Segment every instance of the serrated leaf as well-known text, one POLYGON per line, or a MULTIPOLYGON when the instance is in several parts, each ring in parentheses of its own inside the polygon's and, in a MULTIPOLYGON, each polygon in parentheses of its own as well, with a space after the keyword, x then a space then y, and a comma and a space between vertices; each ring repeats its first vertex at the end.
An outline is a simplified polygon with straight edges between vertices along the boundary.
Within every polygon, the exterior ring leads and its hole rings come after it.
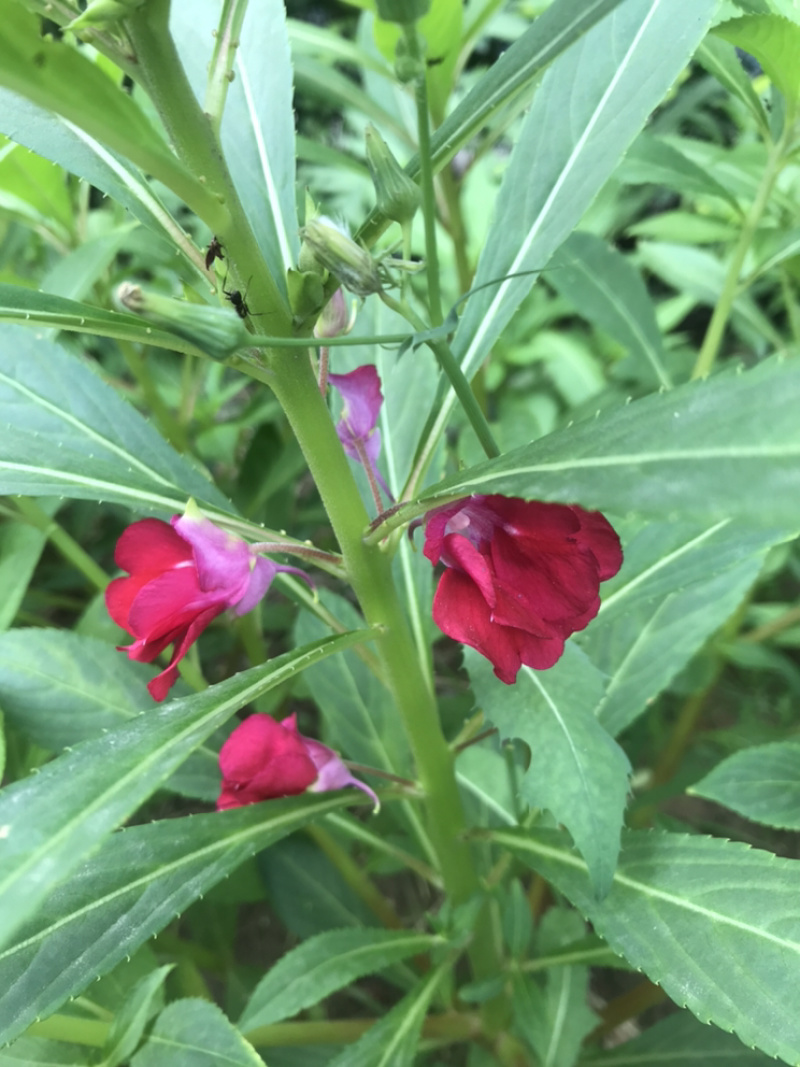
MULTIPOLYGON (((655 108, 704 35, 716 0, 628 0, 561 56, 545 76, 526 119, 496 202, 495 216, 477 268, 475 285, 506 279, 471 296, 453 340, 453 351, 466 375, 471 378, 533 284, 535 276, 510 278, 506 276, 541 270, 577 224, 651 111, 655 108)), ((456 400, 450 389, 435 423, 434 437, 442 433, 456 400)))
POLYGON ((103 1051, 103 1067, 116 1067, 128 1060, 137 1048, 149 1019, 159 1007, 153 1004, 174 964, 169 964, 156 969, 144 977, 134 986, 129 998, 114 1018, 103 1051))
POLYGON ((74 1045, 45 1038, 31 1037, 24 1037, 7 1047, 0 1050, 0 1067, 84 1067, 90 1063, 88 1049, 84 1051, 74 1045))
POLYGON ((0 494, 57 495, 122 503, 140 510, 167 513, 182 511, 189 495, 209 505, 211 512, 231 513, 231 506, 213 484, 168 446, 154 428, 85 365, 56 345, 21 327, 5 326, 0 329, 0 427, 13 427, 13 432, 0 434, 0 494))
POLYGON ((786 97, 789 108, 794 112, 800 100, 800 26, 778 15, 754 15, 732 20, 715 27, 714 34, 754 56, 772 81, 786 97))
POLYGON ((594 714, 603 694, 603 677, 579 650, 569 643, 557 665, 544 672, 522 667, 514 685, 508 686, 496 679, 488 661, 473 649, 465 648, 465 663, 479 707, 498 729, 502 739, 519 738, 529 746, 531 754, 529 767, 519 781, 520 794, 531 807, 550 809, 556 820, 567 827, 586 861, 599 897, 608 892, 615 865, 628 787, 629 763, 624 753, 598 722, 594 714))
POLYGON ((253 855, 310 822, 359 800, 349 791, 344 794, 311 794, 225 812, 199 815, 136 826, 112 835, 94 856, 48 897, 10 946, 0 952, 0 1041, 10 1040, 25 1029, 35 1018, 52 1013, 67 999, 116 966, 208 890, 253 855))
POLYGON ((437 986, 451 965, 446 963, 432 973, 387 1014, 377 1022, 357 1041, 347 1047, 329 1063, 327 1067, 413 1067, 416 1061, 419 1037, 424 1019, 437 986))
MULTIPOLYGON (((152 667, 130 661, 105 642, 66 631, 39 629, 15 629, 0 636, 0 705, 11 723, 25 736, 47 750, 58 752, 92 738, 99 737, 153 708, 153 701, 145 687, 153 672, 152 667)), ((218 757, 215 750, 203 744, 169 778, 168 787, 186 795, 214 801, 219 791, 218 757)))
POLYGON ((734 754, 721 762, 714 770, 692 786, 688 792, 717 802, 749 819, 769 826, 794 830, 800 829, 800 743, 785 741, 752 747, 734 754))
POLYGON ((539 980, 520 975, 515 978, 513 1000, 516 1029, 535 1053, 542 1067, 572 1067, 579 1055, 583 1038, 596 1027, 598 1020, 586 1003, 588 990, 588 967, 566 966, 549 971, 541 985, 539 980))
POLYGON ((664 364, 664 348, 652 301, 639 273, 626 257, 593 234, 579 232, 571 235, 551 260, 552 271, 547 274, 550 284, 575 307, 580 315, 607 332, 633 356, 642 377, 649 384, 671 387, 672 382, 664 364))
POLYGON ((626 556, 619 574, 603 588, 603 602, 596 620, 575 639, 596 666, 607 676, 606 689, 597 711, 600 722, 614 737, 641 714, 709 637, 724 624, 757 578, 767 549, 788 536, 789 532, 749 529, 723 520, 707 528, 685 523, 645 523, 629 539, 622 530, 626 556))
POLYGON ((474 493, 498 493, 578 504, 619 514, 637 513, 651 518, 694 518, 711 523, 736 516, 760 526, 800 526, 800 420, 796 419, 800 396, 800 366, 773 358, 744 373, 723 373, 706 382, 689 383, 663 395, 653 395, 588 419, 431 486, 419 500, 399 508, 371 533, 371 540, 426 513, 435 506, 474 493))
POLYGON ((151 230, 164 234, 199 272, 203 255, 195 248, 183 229, 175 220, 139 170, 129 162, 102 145, 83 130, 56 114, 11 91, 0 88, 0 130, 4 135, 88 182, 111 197, 151 230))
POLYGON ((0 795, 0 945, 4 945, 40 902, 175 770, 187 756, 238 709, 320 659, 369 636, 365 631, 327 639, 237 675, 197 695, 172 701, 95 740, 91 740, 46 765, 37 774, 7 787, 0 795))
POLYGON ((330 930, 307 940, 280 959, 256 987, 237 1025, 244 1032, 289 1018, 361 977, 381 970, 410 956, 428 952, 444 943, 442 938, 413 932, 382 931, 373 929, 330 930))
POLYGON ((172 1002, 159 1016, 144 1045, 131 1060, 131 1067, 218 1067, 222 1062, 228 1067, 264 1067, 264 1062, 251 1045, 241 1035, 217 1006, 205 1000, 187 999, 172 1002))
POLYGON ((707 72, 717 78, 721 85, 741 100, 750 111, 767 141, 771 140, 769 120, 763 104, 732 46, 710 34, 700 45, 696 54, 696 60, 707 72))
POLYGON ((683 1011, 673 1013, 630 1041, 611 1049, 589 1053, 581 1059, 581 1063, 601 1067, 651 1067, 654 1063, 662 1067, 688 1067, 699 1062, 705 1065, 730 1064, 736 1067, 767 1067, 775 1061, 758 1051, 746 1048, 734 1035, 725 1033, 715 1027, 701 1024, 690 1012, 683 1011))
POLYGON ((609 895, 598 902, 584 862, 569 846, 563 834, 550 831, 520 832, 503 830, 492 833, 493 839, 533 868, 569 898, 613 949, 659 984, 678 1005, 687 1007, 699 1017, 737 1035, 746 1044, 795 1064, 800 1043, 800 1019, 793 994, 800 979, 800 913, 796 904, 800 863, 724 840, 662 832, 624 831, 620 860, 609 895))

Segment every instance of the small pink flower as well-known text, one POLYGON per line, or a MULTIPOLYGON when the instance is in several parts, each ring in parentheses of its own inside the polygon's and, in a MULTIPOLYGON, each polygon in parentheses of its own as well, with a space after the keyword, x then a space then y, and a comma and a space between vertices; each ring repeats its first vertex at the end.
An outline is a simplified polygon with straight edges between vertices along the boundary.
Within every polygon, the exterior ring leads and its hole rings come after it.
POLYGON ((378 798, 369 787, 352 776, 342 761, 333 750, 319 742, 305 737, 298 732, 295 714, 279 722, 266 714, 254 714, 237 726, 220 750, 220 767, 223 779, 221 792, 217 802, 218 810, 244 806, 265 800, 296 795, 306 792, 325 792, 352 786, 361 790, 371 797, 376 811, 379 807, 378 798))
POLYGON ((179 661, 215 617, 230 608, 239 616, 253 609, 267 592, 276 572, 287 571, 303 574, 295 568, 282 566, 252 552, 247 543, 212 524, 191 501, 183 516, 174 516, 170 523, 150 518, 134 523, 123 532, 115 549, 115 563, 131 576, 114 579, 106 589, 106 606, 113 620, 135 638, 134 644, 119 647, 133 660, 150 663, 169 645, 175 645, 169 666, 147 684, 154 700, 162 701, 177 678, 179 661))
MULTIPOLYGON (((374 365, 364 365, 349 373, 329 375, 329 381, 342 395, 344 406, 341 417, 336 427, 337 434, 348 456, 362 464, 370 477, 376 479, 386 494, 392 499, 387 486, 376 467, 381 445, 381 438, 377 423, 383 399, 380 378, 374 365)), ((380 511, 381 505, 379 494, 376 502, 380 511)))
POLYGON ((445 634, 476 649, 493 663, 496 677, 512 685, 522 664, 541 670, 552 667, 563 653, 565 640, 593 619, 600 607, 599 584, 617 573, 623 560, 618 535, 601 513, 587 511, 580 507, 530 501, 496 495, 476 495, 430 511, 425 518, 425 555, 433 564, 446 564, 433 601, 433 620, 445 634))

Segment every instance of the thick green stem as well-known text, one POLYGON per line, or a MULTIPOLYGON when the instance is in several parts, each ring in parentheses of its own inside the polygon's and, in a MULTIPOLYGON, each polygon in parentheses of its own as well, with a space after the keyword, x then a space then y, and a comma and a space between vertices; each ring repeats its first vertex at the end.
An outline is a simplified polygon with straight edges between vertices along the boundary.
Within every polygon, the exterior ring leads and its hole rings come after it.
POLYGON ((291 334, 291 314, 286 301, 267 268, 227 169, 209 117, 200 108, 181 64, 169 31, 169 0, 150 0, 147 4, 132 15, 127 24, 136 51, 142 83, 155 105, 181 160, 226 209, 209 215, 200 210, 199 214, 215 232, 234 267, 241 286, 248 285, 248 303, 257 310, 270 333, 280 336, 291 334))
POLYGON ((730 261, 720 297, 715 307, 692 374, 692 379, 702 378, 710 373, 717 357, 738 290, 741 270, 778 176, 784 164, 784 144, 782 140, 770 148, 768 160, 754 200, 747 214, 737 243, 730 261))

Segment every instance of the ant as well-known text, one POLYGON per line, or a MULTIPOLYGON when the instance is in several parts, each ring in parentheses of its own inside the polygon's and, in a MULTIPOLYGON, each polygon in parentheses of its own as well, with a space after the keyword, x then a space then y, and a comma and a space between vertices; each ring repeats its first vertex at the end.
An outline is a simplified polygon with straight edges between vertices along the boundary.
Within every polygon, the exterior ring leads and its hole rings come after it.
POLYGON ((216 259, 223 261, 224 257, 221 244, 216 236, 213 236, 206 251, 205 258, 205 266, 207 270, 210 270, 213 263, 216 259))
POLYGON ((227 290, 224 285, 227 280, 227 274, 222 286, 222 292, 232 305, 237 314, 241 319, 245 319, 253 315, 246 301, 246 289, 244 295, 239 289, 231 290, 227 290))

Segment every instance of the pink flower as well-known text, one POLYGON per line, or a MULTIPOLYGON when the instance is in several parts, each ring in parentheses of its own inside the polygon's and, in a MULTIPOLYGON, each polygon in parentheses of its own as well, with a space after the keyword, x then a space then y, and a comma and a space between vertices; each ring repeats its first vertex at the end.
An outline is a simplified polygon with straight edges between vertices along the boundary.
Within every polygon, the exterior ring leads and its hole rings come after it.
MULTIPOLYGON (((364 365, 349 373, 329 375, 329 381, 342 395, 344 406, 341 417, 336 427, 337 434, 348 456, 363 465, 371 479, 376 478, 386 495, 391 498, 388 488, 376 467, 381 445, 381 436, 377 423, 383 399, 380 378, 374 365, 364 365)), ((377 504, 381 511, 381 503, 378 495, 377 504)))
POLYGON ((476 495, 429 512, 425 519, 425 556, 435 565, 441 561, 446 566, 433 601, 433 619, 445 634, 476 649, 493 663, 496 677, 512 685, 522 664, 541 670, 553 666, 562 654, 565 640, 595 617, 600 605, 599 584, 619 571, 623 558, 618 536, 603 515, 574 506, 537 502, 495 495, 476 495))
POLYGON ((379 807, 378 797, 368 786, 354 778, 334 751, 317 741, 305 737, 298 732, 294 714, 279 722, 265 714, 254 714, 237 726, 220 750, 220 767, 223 779, 221 792, 217 802, 218 811, 243 806, 266 800, 309 792, 323 792, 354 786, 370 796, 377 811, 379 807))
POLYGON ((113 620, 135 638, 134 644, 119 647, 133 660, 150 663, 169 645, 174 645, 172 658, 167 668, 147 684, 154 700, 162 701, 177 678, 177 665, 210 622, 229 607, 239 616, 249 612, 263 599, 277 571, 303 572, 277 564, 252 552, 247 543, 212 524, 191 501, 183 516, 173 516, 170 524, 151 517, 134 523, 123 532, 115 549, 115 563, 131 576, 114 579, 106 589, 106 606, 113 620))

